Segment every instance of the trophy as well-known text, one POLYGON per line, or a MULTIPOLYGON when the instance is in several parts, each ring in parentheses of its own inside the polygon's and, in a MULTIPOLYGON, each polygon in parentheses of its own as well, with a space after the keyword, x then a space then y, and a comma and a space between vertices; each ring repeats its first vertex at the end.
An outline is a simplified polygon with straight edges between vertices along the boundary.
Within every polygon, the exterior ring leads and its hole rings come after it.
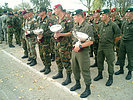
MULTIPOLYGON (((56 25, 52 25, 50 28, 51 31, 54 32, 59 32, 59 33, 63 31, 63 29, 61 25, 57 24, 56 25)), ((61 39, 61 37, 55 37, 53 38, 57 41, 60 41, 61 39)))
POLYGON ((35 30, 33 30, 33 33, 37 35, 37 40, 38 42, 42 42, 43 40, 42 36, 43 38, 43 29, 39 29, 39 28, 35 30))
MULTIPOLYGON (((91 39, 91 37, 90 37, 86 34, 82 32, 73 31, 72 34, 75 35, 73 36, 79 40, 75 43, 75 44, 73 48, 73 49, 78 46, 82 44, 81 43, 91 39)), ((78 50, 81 51, 81 50, 82 49, 78 50)))

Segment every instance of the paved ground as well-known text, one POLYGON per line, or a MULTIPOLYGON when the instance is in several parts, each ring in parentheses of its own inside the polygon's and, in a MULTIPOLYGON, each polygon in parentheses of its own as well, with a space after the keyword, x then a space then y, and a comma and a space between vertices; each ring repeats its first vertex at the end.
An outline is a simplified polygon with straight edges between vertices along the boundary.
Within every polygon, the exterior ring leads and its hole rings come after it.
MULTIPOLYGON (((82 78, 81 81, 82 89, 78 90, 75 92, 70 92, 69 90, 75 83, 74 79, 72 74, 72 83, 66 86, 62 86, 61 84, 65 79, 66 75, 65 74, 65 69, 64 72, 64 78, 55 80, 54 81, 51 77, 57 73, 57 67, 55 62, 52 62, 52 72, 47 75, 43 75, 45 74, 39 72, 43 67, 43 65, 40 59, 39 54, 37 60, 38 64, 35 66, 31 67, 26 64, 27 63, 27 59, 20 59, 23 55, 23 49, 19 46, 14 47, 16 48, 10 48, 4 43, 0 45, 0 100, 82 100, 79 96, 84 91, 85 87, 84 83, 82 78)), ((125 80, 125 77, 127 73, 127 69, 125 67, 125 74, 118 76, 114 76, 114 82, 112 86, 108 87, 105 86, 108 76, 107 69, 107 65, 105 61, 105 67, 104 74, 103 72, 104 78, 98 82, 94 82, 93 79, 97 74, 97 68, 91 68, 92 85, 91 86, 92 94, 88 97, 84 99, 83 100, 133 100, 133 79, 129 80, 130 81, 125 80)), ((119 70, 119 66, 115 66, 115 71, 119 70)), ((93 64, 94 58, 91 58, 91 64, 93 64)), ((38 51, 38 47, 36 47, 37 53, 38 51)))

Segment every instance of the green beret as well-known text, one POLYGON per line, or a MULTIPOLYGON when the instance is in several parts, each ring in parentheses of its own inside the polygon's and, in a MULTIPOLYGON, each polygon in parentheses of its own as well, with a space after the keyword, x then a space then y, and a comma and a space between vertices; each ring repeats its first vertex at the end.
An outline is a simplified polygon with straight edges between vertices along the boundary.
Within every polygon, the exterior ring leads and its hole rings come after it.
POLYGON ((74 11, 73 14, 73 15, 82 14, 83 12, 83 10, 82 9, 78 9, 74 11))
POLYGON ((42 7, 42 9, 41 7, 39 12, 46 11, 47 13, 47 9, 42 7))
POLYGON ((16 11, 14 14, 18 14, 16 11))
POLYGON ((8 13, 8 15, 13 15, 13 13, 8 13))
POLYGON ((109 9, 105 9, 101 11, 100 14, 105 14, 110 12, 110 10, 109 9))
POLYGON ((128 12, 133 12, 133 8, 129 8, 125 11, 128 12))
POLYGON ((52 12, 52 9, 48 9, 49 12, 52 12))

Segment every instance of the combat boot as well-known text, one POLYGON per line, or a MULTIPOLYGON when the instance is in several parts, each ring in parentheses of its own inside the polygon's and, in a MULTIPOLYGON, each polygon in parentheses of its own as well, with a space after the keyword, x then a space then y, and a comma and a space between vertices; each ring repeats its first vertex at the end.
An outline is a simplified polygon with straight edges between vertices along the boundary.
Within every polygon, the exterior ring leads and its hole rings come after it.
POLYGON ((39 71, 41 72, 45 72, 46 68, 45 66, 42 70, 39 71))
POLYGON ((98 74, 98 76, 94 78, 94 81, 99 81, 97 80, 103 79, 102 71, 99 71, 98 74))
POLYGON ((74 91, 81 88, 80 81, 78 80, 76 80, 76 84, 72 87, 71 86, 70 91, 74 91))
POLYGON ((132 77, 132 71, 128 71, 128 73, 125 79, 128 80, 130 80, 132 77))
POLYGON ((51 71, 51 69, 49 65, 47 68, 46 66, 46 69, 44 73, 45 74, 49 74, 51 71))
POLYGON ((31 61, 32 59, 30 56, 27 61, 31 61))
POLYGON ((25 56, 25 55, 21 57, 22 59, 27 58, 29 57, 27 56, 25 56))
POLYGON ((106 81, 106 86, 111 86, 113 82, 113 75, 109 75, 109 78, 107 82, 106 81))
POLYGON ((116 72, 115 71, 115 75, 124 74, 124 72, 123 67, 120 67, 120 70, 116 72))
POLYGON ((33 59, 31 64, 29 65, 32 66, 33 66, 37 64, 37 63, 36 59, 33 59))
POLYGON ((14 48, 15 46, 11 44, 9 46, 10 48, 14 48))
POLYGON ((71 73, 67 73, 67 77, 65 81, 61 83, 63 84, 61 85, 65 85, 64 86, 69 84, 70 82, 71 84, 71 73))
POLYGON ((58 74, 52 77, 54 79, 63 78, 63 76, 62 71, 59 71, 58 74))
POLYGON ((51 60, 52 62, 55 61, 55 54, 51 54, 51 60))
POLYGON ((31 64, 33 60, 32 60, 28 63, 26 64, 29 65, 31 64))
POLYGON ((85 90, 80 96, 81 98, 85 98, 89 96, 91 94, 90 85, 86 85, 86 89, 85 90))

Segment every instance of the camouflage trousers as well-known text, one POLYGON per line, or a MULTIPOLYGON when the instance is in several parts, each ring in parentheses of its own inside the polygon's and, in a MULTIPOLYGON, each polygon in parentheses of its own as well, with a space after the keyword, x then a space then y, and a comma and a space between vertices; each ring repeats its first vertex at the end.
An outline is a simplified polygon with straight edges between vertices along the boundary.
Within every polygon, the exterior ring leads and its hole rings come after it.
POLYGON ((8 37, 8 41, 9 45, 12 45, 12 42, 14 30, 13 28, 9 28, 7 29, 8 37))
POLYGON ((71 73, 72 72, 70 58, 71 60, 71 56, 70 45, 68 45, 69 43, 68 42, 66 43, 67 45, 63 44, 65 45, 61 45, 59 42, 55 44, 56 49, 55 53, 56 57, 56 62, 58 66, 58 71, 63 71, 63 68, 65 68, 67 73, 71 73))
POLYGON ((53 38, 50 39, 50 44, 51 54, 55 54, 55 51, 53 38))
POLYGON ((31 36, 25 38, 27 38, 27 43, 28 57, 29 57, 33 59, 36 59, 37 58, 36 51, 35 47, 37 42, 36 41, 36 36, 34 35, 29 35, 31 36))
POLYGON ((16 44, 21 44, 20 37, 21 36, 18 29, 15 29, 14 36, 15 34, 16 44))
POLYGON ((28 56, 27 44, 25 38, 23 38, 21 39, 22 43, 22 47, 24 51, 24 56, 28 56))
POLYGON ((3 35, 4 40, 7 42, 7 36, 8 32, 7 31, 7 27, 3 27, 2 29, 4 34, 3 35))
POLYGON ((38 44, 40 57, 42 61, 45 66, 46 67, 51 66, 51 57, 50 52, 51 54, 50 46, 50 42, 48 42, 42 41, 44 42, 39 42, 38 44))

